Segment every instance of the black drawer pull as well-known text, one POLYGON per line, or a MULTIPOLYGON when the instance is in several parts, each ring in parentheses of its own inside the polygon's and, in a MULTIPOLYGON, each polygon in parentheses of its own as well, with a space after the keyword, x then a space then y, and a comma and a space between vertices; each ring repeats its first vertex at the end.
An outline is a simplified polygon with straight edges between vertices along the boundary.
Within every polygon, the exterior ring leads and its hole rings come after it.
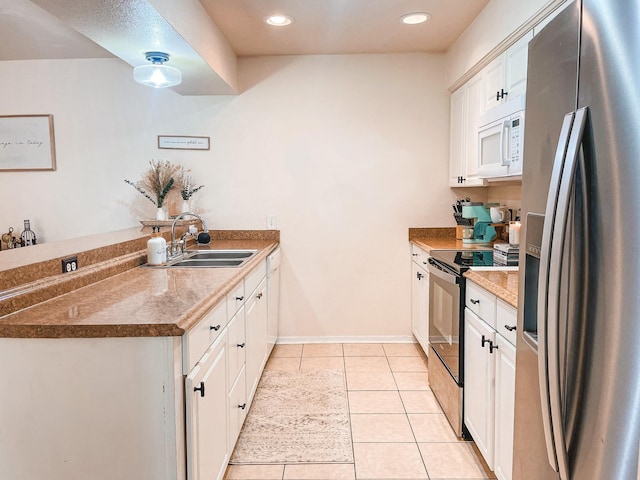
POLYGON ((205 386, 204 382, 201 381, 200 383, 200 387, 194 387, 194 392, 200 391, 200 395, 201 397, 205 397, 205 386))
POLYGON ((505 324, 504 326, 506 330, 511 331, 515 331, 517 327, 515 326, 510 326, 505 324))
POLYGON ((261 292, 256 295, 257 299, 261 299, 263 295, 263 293, 261 292))
POLYGON ((489 347, 490 353, 493 353, 493 350, 498 349, 499 349, 499 347, 498 345, 494 345, 493 342, 488 342, 490 343, 489 347))
POLYGON ((219 324, 215 326, 210 326, 210 330, 218 331, 221 327, 221 325, 219 324))
POLYGON ((243 348, 245 347, 245 343, 240 343, 242 344, 237 344, 238 349, 239 348, 243 348))
POLYGON ((480 303, 480 300, 479 299, 475 300, 477 299, 470 299, 470 302, 475 305, 480 303))
POLYGON ((243 410, 245 410, 246 406, 246 403, 242 403, 244 404, 238 405, 238 409, 239 408, 243 410))
POLYGON ((489 343, 491 346, 492 342, 488 339, 487 340, 483 334, 482 336, 481 341, 481 345, 483 349, 486 343, 489 343))
POLYGON ((234 298, 238 301, 242 301, 244 300, 244 296, 239 296, 241 297, 236 297, 234 298))

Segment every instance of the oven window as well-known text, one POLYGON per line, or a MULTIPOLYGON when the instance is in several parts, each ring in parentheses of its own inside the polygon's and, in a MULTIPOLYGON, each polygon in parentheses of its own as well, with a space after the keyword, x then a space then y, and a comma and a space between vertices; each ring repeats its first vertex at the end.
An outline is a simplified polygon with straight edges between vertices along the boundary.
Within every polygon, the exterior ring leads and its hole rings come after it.
POLYGON ((459 304, 460 294, 459 286, 430 275, 430 306, 429 319, 430 323, 429 338, 431 348, 438 356, 455 380, 459 381, 459 350, 460 308, 459 304))

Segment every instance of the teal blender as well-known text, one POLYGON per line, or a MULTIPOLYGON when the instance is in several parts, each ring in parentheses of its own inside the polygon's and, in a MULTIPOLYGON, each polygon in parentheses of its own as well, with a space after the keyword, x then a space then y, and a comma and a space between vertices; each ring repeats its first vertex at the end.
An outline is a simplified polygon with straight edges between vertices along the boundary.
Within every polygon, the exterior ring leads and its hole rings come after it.
POLYGON ((463 244, 482 245, 489 245, 497 236, 495 228, 491 226, 492 222, 489 210, 482 202, 467 202, 462 204, 462 217, 473 220, 474 234, 473 238, 463 238, 463 244))

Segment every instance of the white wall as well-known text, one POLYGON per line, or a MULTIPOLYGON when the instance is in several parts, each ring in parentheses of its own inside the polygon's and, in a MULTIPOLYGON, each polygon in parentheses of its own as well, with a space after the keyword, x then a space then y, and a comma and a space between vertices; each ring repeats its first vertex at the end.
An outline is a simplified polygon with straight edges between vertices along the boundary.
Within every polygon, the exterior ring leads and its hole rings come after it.
POLYGON ((0 62, 0 114, 54 113, 58 167, 56 172, 0 173, 0 189, 9 201, 0 202, 1 231, 10 225, 20 229, 23 218, 28 218, 43 240, 56 240, 136 225, 139 218, 152 216, 155 207, 122 181, 125 177, 136 181, 153 157, 185 164, 206 187, 196 198, 196 209, 204 214, 211 228, 264 228, 266 214, 277 215, 284 255, 281 335, 288 337, 389 337, 410 335, 410 269, 407 238, 408 226, 453 226, 449 205, 454 195, 448 188, 448 96, 444 75, 444 57, 438 54, 377 55, 255 58, 240 60, 239 78, 246 91, 235 97, 181 97, 170 91, 159 91, 136 85, 131 79, 131 68, 117 60, 0 62), (211 152, 156 150, 156 134, 211 136, 211 152))

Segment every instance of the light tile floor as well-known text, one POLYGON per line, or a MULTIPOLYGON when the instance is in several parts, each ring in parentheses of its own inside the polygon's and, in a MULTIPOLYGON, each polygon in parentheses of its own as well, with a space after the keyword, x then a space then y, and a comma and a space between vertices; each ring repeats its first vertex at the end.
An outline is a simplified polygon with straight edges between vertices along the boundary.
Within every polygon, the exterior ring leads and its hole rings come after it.
POLYGON ((429 388, 427 364, 416 344, 298 344, 276 346, 265 368, 273 370, 302 370, 335 369, 345 372, 355 464, 308 464, 228 466, 226 480, 389 480, 412 479, 449 480, 494 478, 487 473, 473 448, 472 443, 458 440, 449 425, 438 403, 429 388))

